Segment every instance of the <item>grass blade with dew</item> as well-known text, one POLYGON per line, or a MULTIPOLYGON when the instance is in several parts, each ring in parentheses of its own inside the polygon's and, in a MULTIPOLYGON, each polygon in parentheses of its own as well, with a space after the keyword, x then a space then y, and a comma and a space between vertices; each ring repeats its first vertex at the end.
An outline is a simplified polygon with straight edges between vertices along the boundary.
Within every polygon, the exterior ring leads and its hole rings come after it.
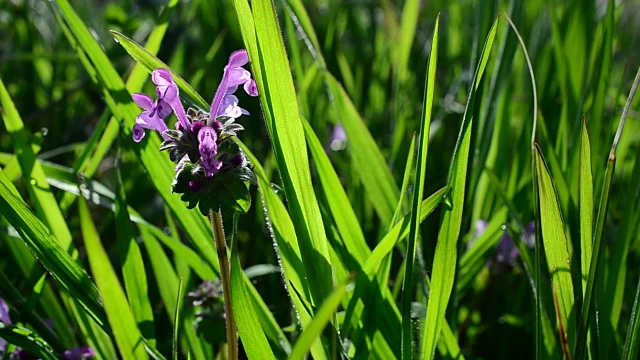
POLYGON ((476 92, 485 70, 496 34, 499 16, 493 24, 488 34, 472 83, 455 150, 452 159, 449 175, 448 187, 445 201, 446 207, 444 211, 438 235, 433 264, 430 292, 427 307, 427 316, 424 329, 424 335, 422 353, 422 358, 433 358, 436 346, 453 286, 457 259, 457 244, 461 228, 465 193, 467 167, 469 156, 475 97, 476 92))
POLYGON ((118 277, 111 264, 108 256, 102 244, 90 214, 85 198, 79 198, 79 211, 82 233, 92 273, 98 287, 103 295, 104 308, 116 343, 118 347, 120 356, 124 359, 148 359, 141 335, 131 309, 127 301, 126 296, 119 282, 118 277))
POLYGON ((304 138, 304 130, 300 119, 295 90, 274 7, 270 0, 252 1, 252 13, 242 15, 239 11, 246 11, 248 6, 245 1, 235 2, 243 36, 252 65, 269 134, 284 187, 297 237, 313 300, 319 304, 330 293, 333 286, 328 248, 322 220, 312 184, 307 155, 307 148, 304 138))
POLYGON ((585 295, 581 312, 578 335, 578 340, 575 353, 577 359, 582 359, 586 346, 586 339, 588 326, 593 309, 592 299, 595 293, 595 284, 598 277, 599 260, 603 244, 604 225, 609 202, 609 194, 615 169, 616 157, 616 152, 629 112, 634 97, 640 82, 640 67, 637 72, 624 108, 613 142, 608 158, 601 195, 599 203, 593 242, 593 252, 589 269, 589 276, 587 280, 585 295))
POLYGON ((424 188, 429 141, 429 137, 435 89, 435 79, 437 64, 439 29, 439 14, 435 21, 425 83, 422 117, 420 124, 420 131, 414 183, 415 190, 413 194, 409 236, 407 249, 405 273, 403 281, 401 306, 402 318, 402 359, 409 359, 413 357, 413 336, 411 314, 411 306, 413 295, 413 280, 414 266, 421 214, 421 204, 424 193, 424 188))

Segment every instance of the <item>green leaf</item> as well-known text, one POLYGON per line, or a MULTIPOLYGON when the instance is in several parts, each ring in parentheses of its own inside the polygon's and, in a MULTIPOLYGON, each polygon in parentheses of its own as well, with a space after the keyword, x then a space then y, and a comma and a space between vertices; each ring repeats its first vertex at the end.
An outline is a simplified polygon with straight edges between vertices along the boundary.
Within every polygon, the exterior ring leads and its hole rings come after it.
POLYGON ((405 272, 403 280, 402 303, 402 359, 409 359, 413 357, 413 345, 411 310, 411 305, 413 297, 413 279, 414 267, 421 215, 421 204, 424 193, 424 186, 426 175, 426 169, 430 129, 435 89, 439 34, 439 15, 435 22, 425 84, 422 116, 418 149, 414 182, 415 190, 413 194, 409 237, 408 242, 405 272))
POLYGON ((120 355, 124 359, 148 359, 143 340, 128 302, 107 255, 101 243, 99 236, 91 218, 86 200, 80 197, 79 210, 82 232, 92 273, 98 287, 104 295, 104 306, 120 355))
POLYGON ((535 156, 537 181, 540 205, 540 212, 542 231, 542 238, 549 271, 552 281, 552 289, 556 311, 560 342, 565 356, 569 356, 575 343, 576 314, 572 313, 574 302, 574 293, 570 270, 570 260, 567 241, 562 217, 555 189, 548 169, 538 147, 536 147, 535 156))
POLYGON ((431 285, 427 307, 427 316, 424 331, 424 337, 422 350, 424 358, 432 358, 442 325, 454 282, 457 257, 458 240, 462 221, 471 137, 476 92, 488 61, 497 30, 499 18, 494 22, 488 35, 475 73, 462 122, 458 139, 451 164, 447 194, 448 200, 444 200, 447 205, 444 210, 435 251, 432 272, 431 285))
POLYGON ((593 181, 591 167, 591 152, 590 143, 587 130, 585 117, 583 115, 581 131, 580 152, 579 198, 580 222, 581 250, 581 265, 583 296, 586 288, 591 258, 593 235, 593 181))

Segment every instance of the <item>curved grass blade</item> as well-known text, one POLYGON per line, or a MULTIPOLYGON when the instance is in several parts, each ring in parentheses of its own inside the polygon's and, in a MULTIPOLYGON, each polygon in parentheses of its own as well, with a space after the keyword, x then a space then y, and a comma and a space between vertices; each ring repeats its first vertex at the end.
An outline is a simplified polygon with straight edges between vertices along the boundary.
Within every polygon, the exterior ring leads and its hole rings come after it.
POLYGON ((437 63, 439 32, 439 14, 435 22, 425 83, 424 96, 424 106, 422 114, 419 143, 418 147, 416 171, 414 181, 415 190, 413 194, 412 207, 410 218, 410 229, 408 241, 405 272, 402 291, 402 350, 401 354, 403 359, 409 359, 413 357, 412 344, 412 333, 411 306, 413 295, 413 280, 414 266, 421 214, 421 205, 424 192, 424 186, 425 180, 430 128, 435 90, 435 79, 437 63))
POLYGON ((427 306, 427 316, 425 324, 422 354, 423 358, 432 358, 438 340, 453 286, 457 256, 457 243, 460 232, 463 210, 471 136, 476 91, 484 73, 496 34, 499 16, 493 24, 487 36, 472 84, 454 153, 451 164, 447 194, 450 200, 444 202, 448 205, 444 210, 435 251, 429 298, 427 306))
POLYGON ((33 254, 54 278, 74 299, 80 303, 94 320, 101 326, 106 327, 106 318, 102 306, 102 302, 98 290, 82 268, 62 249, 55 239, 50 233, 48 228, 34 215, 30 211, 22 199, 16 196, 17 191, 5 176, 4 172, 0 172, 0 213, 16 230, 25 244, 33 254))
POLYGON ((538 187, 539 201, 543 243, 549 271, 552 281, 552 290, 556 312, 560 343, 565 357, 571 357, 571 350, 575 344, 576 330, 576 315, 573 308, 574 300, 574 293, 570 270, 570 259, 564 225, 555 188, 539 148, 536 146, 535 154, 536 172, 538 187))
POLYGON ((118 346, 120 356, 124 359, 148 359, 147 353, 144 347, 143 339, 137 326, 134 316, 128 303, 124 292, 121 287, 117 276, 101 243, 99 236, 91 218, 87 203, 84 198, 79 198, 79 213, 82 232, 92 273, 98 287, 104 295, 104 306, 115 341, 118 346))
POLYGON ((295 360, 298 359, 302 360, 309 351, 313 343, 317 341, 324 329, 334 315, 342 301, 353 288, 354 287, 353 278, 349 278, 345 284, 339 285, 325 301, 315 315, 313 320, 309 325, 302 333, 294 345, 289 359, 295 360))
POLYGON ((581 131, 580 164, 579 190, 580 224, 581 246, 581 261, 582 277, 583 297, 585 293, 591 258, 593 235, 593 181, 591 167, 591 148, 587 130, 585 117, 583 115, 581 131))

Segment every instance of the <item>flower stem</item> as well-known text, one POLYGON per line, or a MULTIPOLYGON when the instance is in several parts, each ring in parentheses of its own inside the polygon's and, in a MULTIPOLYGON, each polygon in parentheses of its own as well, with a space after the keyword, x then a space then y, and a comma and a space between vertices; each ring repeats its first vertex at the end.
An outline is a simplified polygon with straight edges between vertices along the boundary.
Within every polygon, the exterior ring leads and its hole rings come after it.
POLYGON ((233 312, 231 296, 230 281, 230 268, 225 238, 222 221, 221 212, 210 211, 209 215, 210 219, 220 267, 220 274, 221 282, 223 287, 224 305, 226 317, 226 331, 228 351, 228 360, 238 360, 238 348, 235 316, 233 312))

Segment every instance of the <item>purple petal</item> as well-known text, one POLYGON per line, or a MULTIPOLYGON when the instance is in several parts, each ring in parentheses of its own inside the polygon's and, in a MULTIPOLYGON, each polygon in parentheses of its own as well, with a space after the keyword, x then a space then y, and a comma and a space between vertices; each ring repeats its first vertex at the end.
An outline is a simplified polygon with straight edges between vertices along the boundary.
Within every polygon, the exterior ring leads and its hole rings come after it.
POLYGON ((137 105, 141 108, 145 110, 149 110, 153 108, 154 104, 153 105, 153 101, 148 95, 144 94, 136 93, 137 94, 132 94, 132 98, 137 105))
POLYGON ((1 298, 0 299, 0 322, 2 322, 6 324, 12 324, 11 320, 9 316, 9 309, 5 301, 1 298))
POLYGON ((239 50, 234 52, 233 52, 230 57, 228 64, 226 68, 233 68, 240 67, 248 63, 249 62, 248 55, 246 50, 239 50))
POLYGON ((243 68, 232 68, 226 71, 225 72, 227 83, 227 87, 237 86, 245 83, 251 81, 251 73, 243 68))
POLYGON ((217 146, 216 142, 217 138, 217 133, 212 127, 203 127, 198 134, 198 139, 200 143, 199 147, 199 151, 202 157, 200 161, 201 164, 205 170, 205 176, 210 177, 217 173, 222 166, 222 162, 214 159, 214 158, 217 153, 217 146))
POLYGON ((164 121, 157 116, 157 114, 154 114, 150 111, 145 111, 138 115, 136 119, 136 124, 140 125, 141 127, 146 129, 155 130, 161 133, 167 130, 167 126, 164 121))
POLYGON ((245 82, 244 87, 245 92, 249 95, 254 97, 257 96, 258 96, 258 90, 256 84, 254 80, 249 80, 251 81, 245 82))
POLYGON ((477 220, 474 226, 475 226, 475 238, 477 238, 483 234, 485 232, 488 225, 487 221, 485 220, 479 219, 481 220, 477 220))
POLYGON ((96 355, 95 354, 94 350, 90 347, 78 347, 65 351, 63 355, 63 358, 67 360, 79 360, 83 359, 92 358, 96 355))
POLYGON ((160 99, 159 99, 154 103, 154 108, 158 117, 162 119, 163 119, 170 115, 173 111, 171 105, 165 101, 160 99))
POLYGON ((144 129, 140 125, 136 123, 133 127, 132 132, 133 139, 135 142, 139 142, 144 138, 145 134, 145 133, 144 129))
POLYGON ((238 102, 239 102, 237 97, 233 95, 227 95, 221 103, 219 108, 220 110, 217 116, 226 116, 234 118, 239 118, 243 114, 248 114, 248 112, 238 106, 238 102))
POLYGON ((158 99, 166 101, 170 103, 173 101, 178 99, 178 87, 174 82, 172 76, 170 72, 164 69, 155 69, 152 74, 152 78, 153 82, 157 85, 156 92, 158 99))

